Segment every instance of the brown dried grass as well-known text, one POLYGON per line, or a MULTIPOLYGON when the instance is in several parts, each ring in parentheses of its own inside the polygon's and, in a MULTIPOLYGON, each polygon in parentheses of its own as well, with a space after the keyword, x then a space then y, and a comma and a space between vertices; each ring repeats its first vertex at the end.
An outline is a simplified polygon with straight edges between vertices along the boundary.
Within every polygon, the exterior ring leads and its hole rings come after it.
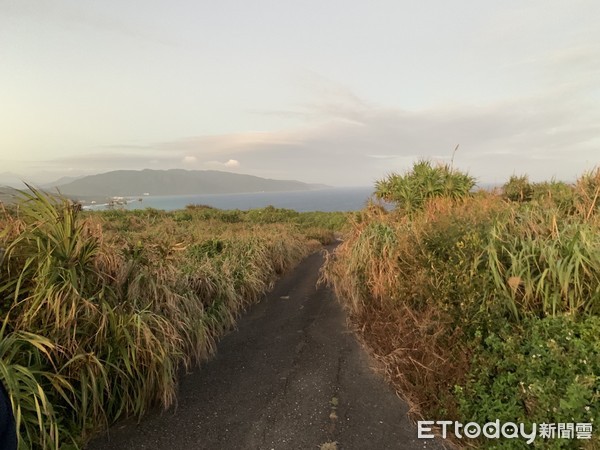
MULTIPOLYGON (((468 353, 461 346, 461 329, 451 327, 451 323, 433 304, 416 311, 406 304, 400 304, 390 308, 364 307, 359 313, 349 314, 349 321, 361 340, 380 364, 386 377, 398 394, 409 404, 409 416, 414 420, 424 419, 424 413, 430 417, 440 403, 440 396, 449 395, 457 380, 463 380, 468 370, 468 353)), ((456 417, 455 411, 446 411, 444 417, 456 417)))

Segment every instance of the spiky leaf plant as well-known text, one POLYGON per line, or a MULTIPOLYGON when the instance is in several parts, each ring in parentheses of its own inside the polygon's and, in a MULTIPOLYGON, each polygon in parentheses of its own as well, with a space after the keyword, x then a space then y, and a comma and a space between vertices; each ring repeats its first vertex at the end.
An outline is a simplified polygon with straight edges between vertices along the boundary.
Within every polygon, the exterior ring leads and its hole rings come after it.
POLYGON ((412 170, 402 175, 394 173, 383 179, 376 182, 375 187, 375 197, 396 204, 399 210, 409 214, 422 210, 427 200, 438 197, 446 197, 454 199, 462 199, 467 197, 475 185, 475 179, 467 174, 453 168, 448 165, 440 165, 434 166, 430 161, 422 160, 413 165, 412 170))

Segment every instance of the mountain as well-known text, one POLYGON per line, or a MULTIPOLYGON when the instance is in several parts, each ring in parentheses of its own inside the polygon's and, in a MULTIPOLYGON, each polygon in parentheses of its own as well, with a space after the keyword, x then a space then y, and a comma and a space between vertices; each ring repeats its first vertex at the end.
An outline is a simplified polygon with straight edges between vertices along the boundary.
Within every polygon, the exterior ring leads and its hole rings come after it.
POLYGON ((217 194, 226 193, 243 193, 269 191, 297 191, 317 189, 323 185, 313 185, 292 180, 278 180, 261 178, 255 176, 208 170, 207 171, 175 169, 167 170, 154 170, 146 169, 141 171, 131 170, 121 170, 83 177, 65 184, 57 186, 61 193, 71 197, 89 197, 138 196, 148 193, 155 195, 217 194))
POLYGON ((9 186, 4 185, 4 186, 0 185, 0 204, 11 204, 15 202, 15 198, 18 196, 18 191, 17 191, 13 188, 9 186))
POLYGON ((63 176, 57 180, 50 182, 41 184, 40 187, 47 189, 53 189, 59 186, 65 185, 79 179, 83 178, 85 176, 63 176))

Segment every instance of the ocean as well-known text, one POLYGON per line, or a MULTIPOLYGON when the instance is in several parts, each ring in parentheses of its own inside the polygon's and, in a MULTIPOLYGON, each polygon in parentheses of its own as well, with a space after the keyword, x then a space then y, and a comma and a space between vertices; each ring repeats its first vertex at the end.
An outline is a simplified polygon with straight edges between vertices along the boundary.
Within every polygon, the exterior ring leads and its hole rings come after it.
MULTIPOLYGON (((206 205, 221 209, 236 209, 245 210, 270 206, 291 209, 301 212, 314 211, 356 211, 362 209, 373 192, 373 187, 354 187, 350 188, 332 188, 309 191, 277 192, 270 192, 235 194, 178 195, 166 196, 153 196, 131 197, 126 205, 121 207, 128 210, 137 209, 152 208, 164 210, 173 210, 182 209, 191 204, 200 205, 206 205), (139 197, 143 201, 138 201, 139 197)), ((103 210, 108 208, 107 204, 85 205, 84 209, 95 210, 103 210)))

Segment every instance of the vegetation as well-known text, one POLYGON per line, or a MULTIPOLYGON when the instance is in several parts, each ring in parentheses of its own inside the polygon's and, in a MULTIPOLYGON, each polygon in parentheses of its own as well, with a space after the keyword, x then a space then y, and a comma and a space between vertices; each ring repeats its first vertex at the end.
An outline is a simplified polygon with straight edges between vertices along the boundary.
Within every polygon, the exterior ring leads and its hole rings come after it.
MULTIPOLYGON (((343 301, 358 332, 386 368, 387 376, 411 405, 413 416, 433 420, 475 421, 482 424, 488 421, 593 423, 596 428, 600 420, 600 270, 600 217, 598 213, 599 169, 583 175, 573 186, 557 182, 530 184, 526 177, 512 177, 501 193, 461 191, 461 195, 438 189, 436 196, 412 191, 405 186, 422 186, 424 178, 445 179, 449 168, 433 167, 419 162, 394 188, 381 195, 382 186, 390 188, 389 179, 376 187, 376 196, 397 202, 397 209, 389 212, 373 204, 356 217, 350 235, 328 260, 323 274, 343 301)), ((595 430, 595 440, 535 440, 539 448, 596 448, 599 435, 595 430)), ((529 448, 524 440, 494 441, 481 440, 477 443, 484 448, 529 448)), ((466 180, 468 175, 452 172, 466 180)), ((468 443, 455 439, 460 446, 468 443)))
POLYGON ((66 201, 31 189, 13 211, 0 210, 0 310, 3 316, 0 331, 0 377, 11 396, 18 429, 20 449, 78 448, 95 432, 124 416, 140 416, 153 406, 169 407, 176 397, 178 373, 197 364, 214 353, 216 340, 232 327, 240 313, 270 288, 275 278, 323 243, 333 239, 333 233, 345 220, 345 214, 299 213, 271 208, 245 212, 196 207, 170 213, 154 210, 129 212, 83 213, 66 201))
POLYGON ((375 189, 375 197, 395 204, 406 213, 412 213, 421 210, 429 199, 439 197, 447 197, 457 199, 462 199, 468 196, 475 183, 475 179, 467 174, 458 171, 447 165, 433 166, 428 160, 422 160, 415 164, 410 172, 403 175, 391 174, 386 179, 376 182, 375 189))

